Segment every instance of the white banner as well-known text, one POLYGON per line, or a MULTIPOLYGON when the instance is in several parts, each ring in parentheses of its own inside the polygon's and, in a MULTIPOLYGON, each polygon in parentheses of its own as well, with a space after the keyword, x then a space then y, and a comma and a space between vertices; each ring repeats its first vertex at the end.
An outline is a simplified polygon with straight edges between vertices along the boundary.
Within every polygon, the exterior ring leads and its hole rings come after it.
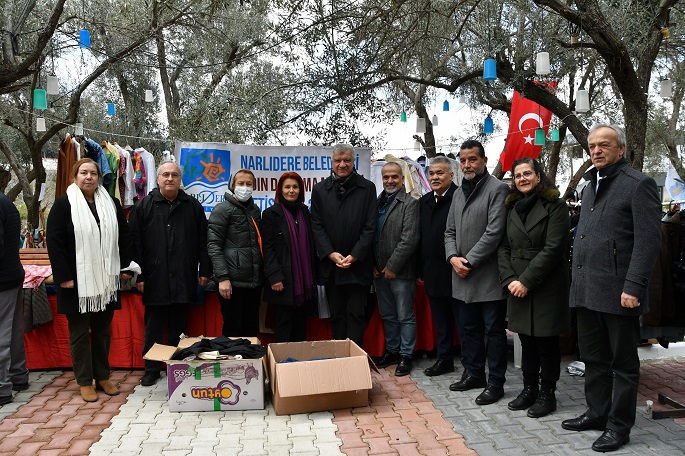
MULTIPOLYGON (((208 215, 217 204, 223 201, 230 177, 239 169, 250 169, 255 175, 256 180, 253 196, 254 201, 262 211, 273 205, 278 181, 282 174, 289 171, 296 171, 304 180, 305 204, 310 205, 311 191, 314 185, 330 176, 332 147, 278 146, 256 146, 221 143, 195 143, 176 141, 174 154, 183 174, 183 185, 185 192, 196 198, 203 206, 208 215)), ((368 178, 370 174, 370 148, 355 148, 355 167, 359 173, 368 178)))

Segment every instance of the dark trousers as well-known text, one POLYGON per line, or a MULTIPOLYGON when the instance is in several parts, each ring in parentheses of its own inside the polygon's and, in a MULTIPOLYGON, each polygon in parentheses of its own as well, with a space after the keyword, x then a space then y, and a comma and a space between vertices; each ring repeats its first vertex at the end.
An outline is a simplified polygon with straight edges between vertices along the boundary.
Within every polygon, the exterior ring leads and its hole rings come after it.
MULTIPOLYGON (((145 306, 145 325, 144 342, 143 355, 156 343, 160 344, 164 343, 164 334, 166 329, 168 345, 176 346, 180 339, 180 335, 185 332, 188 304, 169 304, 171 305, 151 306, 145 306)), ((158 361, 145 360, 145 371, 158 372, 162 369, 162 363, 158 361)))
POLYGON ((354 341, 358 346, 363 348, 365 317, 364 309, 366 304, 370 288, 368 285, 349 284, 347 285, 326 285, 326 294, 330 308, 332 333, 334 339, 342 340, 348 338, 354 341))
POLYGON ((0 398, 12 396, 12 385, 27 384, 29 380, 29 372, 26 366, 26 356, 24 343, 23 320, 23 294, 21 286, 8 290, 0 291, 0 398))
POLYGON ((307 340, 307 328, 306 323, 308 315, 307 305, 298 306, 275 304, 269 304, 275 306, 276 311, 275 318, 275 342, 298 342, 307 340))
POLYGON ((463 368, 476 377, 485 378, 485 363, 487 358, 489 372, 488 384, 501 388, 504 384, 507 365, 507 340, 505 330, 506 308, 506 300, 469 303, 457 300, 459 314, 458 318, 463 328, 463 332, 460 336, 462 361, 463 368))
POLYGON ((67 314, 71 357, 75 377, 79 386, 89 386, 93 384, 93 380, 107 380, 110 376, 110 368, 108 359, 111 339, 111 323, 114 312, 113 308, 102 312, 94 312, 67 314))
POLYGON ((248 288, 232 287, 231 299, 225 299, 219 295, 219 301, 221 305, 221 311, 223 319, 223 335, 227 337, 256 337, 259 330, 259 309, 261 298, 261 288, 248 288))
POLYGON ((456 324, 460 339, 463 332, 458 313, 457 300, 451 297, 444 297, 428 296, 431 310, 433 325, 437 332, 437 358, 443 360, 453 361, 454 331, 455 324, 456 324))
POLYGON ((555 389, 560 376, 560 367, 561 359, 559 341, 559 336, 541 337, 531 336, 523 334, 519 334, 522 348, 522 368, 524 383, 526 385, 537 386, 539 382, 543 388, 550 388, 555 389))
POLYGON ((588 409, 586 415, 591 418, 607 419, 607 428, 622 433, 630 432, 635 420, 640 371, 640 363, 637 351, 640 335, 639 316, 623 316, 594 311, 584 308, 577 308, 578 338, 581 357, 585 364, 585 392, 588 409))

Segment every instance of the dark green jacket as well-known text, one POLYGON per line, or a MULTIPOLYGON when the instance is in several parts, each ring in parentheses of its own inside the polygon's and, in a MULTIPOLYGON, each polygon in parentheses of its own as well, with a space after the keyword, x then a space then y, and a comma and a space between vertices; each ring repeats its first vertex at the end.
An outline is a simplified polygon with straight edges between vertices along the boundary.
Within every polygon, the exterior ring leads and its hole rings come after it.
POLYGON ((520 197, 520 193, 511 193, 505 202, 508 208, 506 234, 498 250, 498 263, 501 283, 508 295, 508 326, 511 331, 533 336, 546 337, 558 335, 569 328, 569 311, 568 307, 569 285, 567 246, 570 222, 567 206, 559 197, 559 191, 555 189, 547 189, 542 192, 523 223, 513 205, 520 197), (518 280, 528 288, 528 294, 522 298, 513 297, 506 288, 513 280, 518 280))

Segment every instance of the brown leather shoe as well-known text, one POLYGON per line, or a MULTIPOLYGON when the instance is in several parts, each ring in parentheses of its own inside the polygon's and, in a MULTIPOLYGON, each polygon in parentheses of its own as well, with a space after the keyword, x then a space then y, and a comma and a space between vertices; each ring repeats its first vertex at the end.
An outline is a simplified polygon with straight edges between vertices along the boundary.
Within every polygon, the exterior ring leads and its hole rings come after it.
POLYGON ((119 394, 119 389, 109 380, 101 380, 96 382, 96 387, 95 385, 96 390, 99 390, 110 396, 114 396, 119 394))
POLYGON ((93 386, 92 385, 90 386, 80 386, 80 393, 84 401, 89 402, 93 402, 97 401, 97 394, 93 386))

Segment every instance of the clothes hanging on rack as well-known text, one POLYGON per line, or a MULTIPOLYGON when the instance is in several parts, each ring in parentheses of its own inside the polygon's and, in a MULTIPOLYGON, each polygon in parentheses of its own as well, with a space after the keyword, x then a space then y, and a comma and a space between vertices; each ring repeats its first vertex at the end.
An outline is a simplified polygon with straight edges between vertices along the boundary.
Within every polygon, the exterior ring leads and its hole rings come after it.
POLYGON ((144 197, 148 194, 155 188, 157 188, 156 174, 156 170, 155 161, 153 155, 145 149, 141 147, 134 150, 139 153, 142 159, 143 164, 147 176, 146 183, 145 192, 144 197))
POLYGON ((78 149, 76 140, 68 133, 62 142, 61 140, 58 150, 58 157, 56 183, 55 197, 63 196, 66 192, 66 189, 70 184, 72 180, 72 168, 78 158, 78 149))

